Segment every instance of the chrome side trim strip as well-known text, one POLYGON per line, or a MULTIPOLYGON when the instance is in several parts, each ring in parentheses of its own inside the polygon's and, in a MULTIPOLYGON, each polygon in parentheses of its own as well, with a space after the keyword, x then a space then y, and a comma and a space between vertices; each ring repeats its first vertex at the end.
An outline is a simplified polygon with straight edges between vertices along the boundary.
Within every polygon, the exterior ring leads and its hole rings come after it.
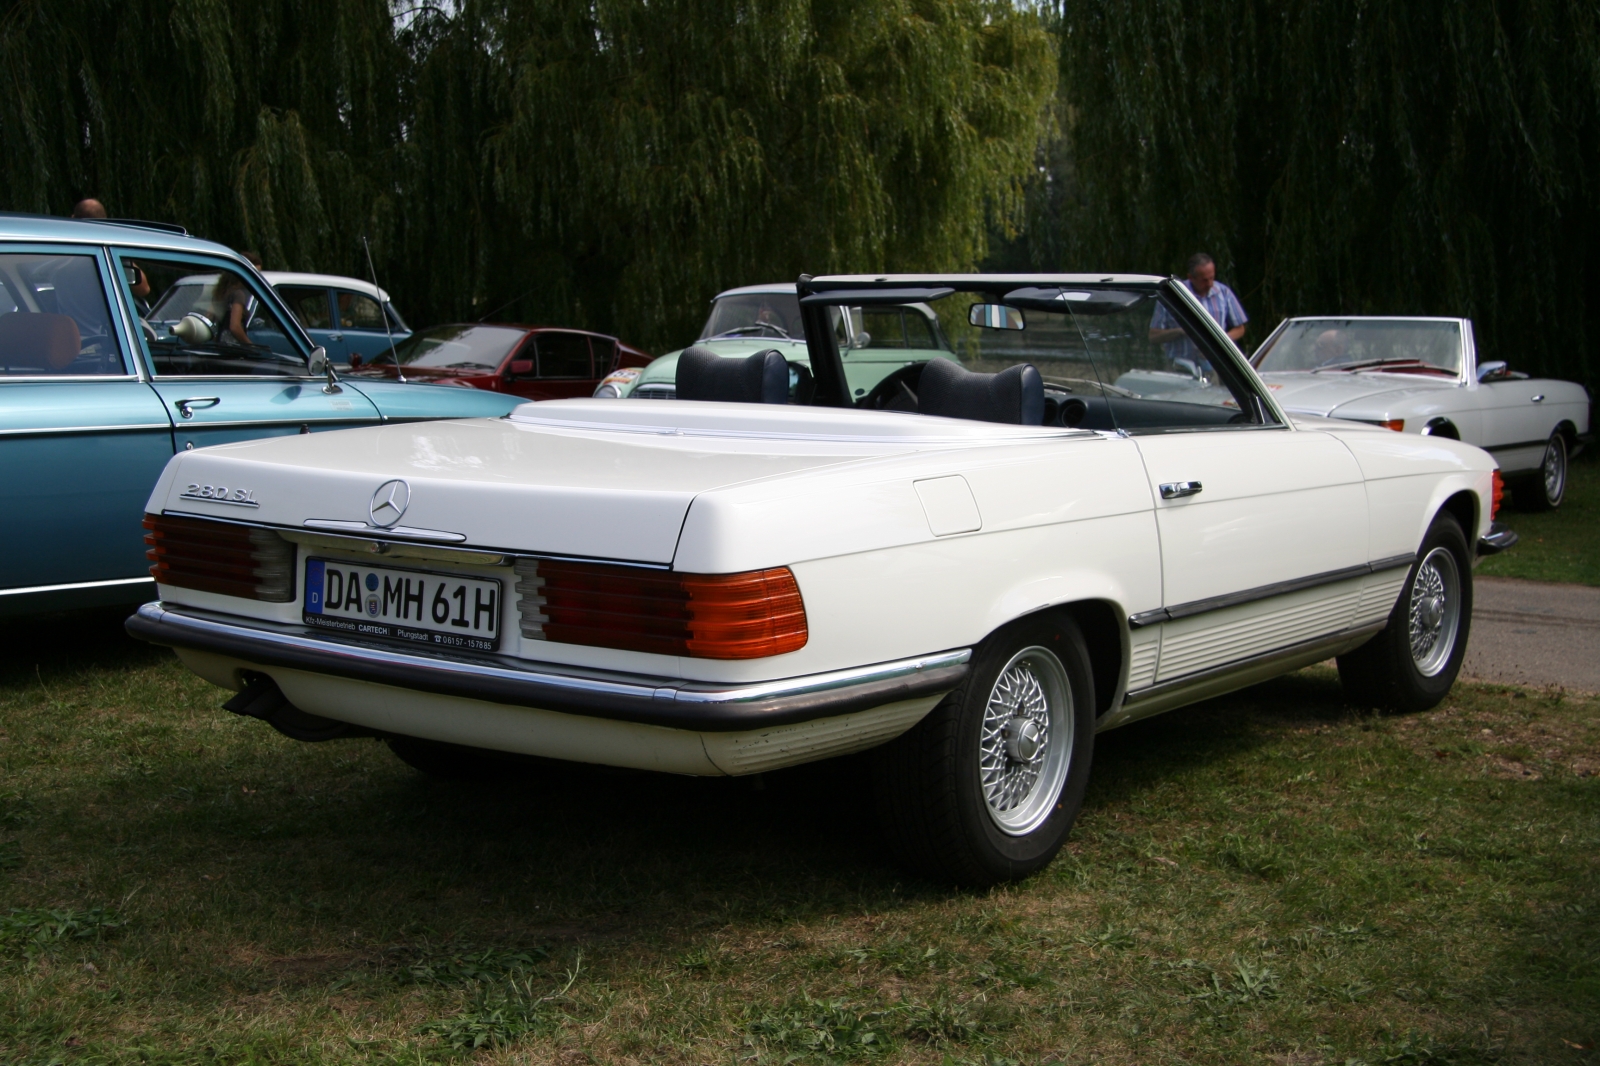
POLYGON ((256 621, 243 624, 227 615, 158 603, 145 604, 125 624, 130 635, 156 644, 219 654, 256 666, 294 669, 484 701, 700 731, 725 732, 792 723, 850 713, 913 698, 942 694, 956 687, 966 675, 972 649, 957 649, 886 663, 764 682, 716 683, 651 677, 597 669, 533 663, 503 655, 442 657, 395 647, 313 634, 306 627, 256 621))
POLYGON ((1146 717, 1251 685, 1358 647, 1387 626, 1386 620, 1316 638, 1158 684, 1127 695, 1118 709, 1105 716, 1096 727, 1101 730, 1112 728, 1146 717))
POLYGON ((1415 554, 1408 554, 1280 582, 1232 593, 1139 613, 1129 617, 1129 627, 1133 629, 1242 605, 1282 595, 1409 566, 1415 561, 1415 554))
POLYGON ((18 428, 0 429, 0 436, 34 436, 51 435, 148 431, 155 432, 170 433, 173 427, 169 422, 156 423, 152 423, 91 426, 18 428))
POLYGON ((272 428, 285 430, 285 435, 293 435, 298 425, 312 425, 347 424, 353 426, 376 425, 381 421, 377 416, 350 415, 297 417, 291 420, 240 420, 234 421, 189 419, 177 424, 177 430, 194 432, 199 430, 225 428, 272 428))
POLYGON ((132 586, 144 584, 150 586, 153 593, 155 583, 153 578, 147 576, 136 578, 118 579, 28 587, 0 589, 0 596, 11 596, 132 586))
POLYGON ((1124 701, 1124 706, 1130 706, 1174 692, 1256 667, 1275 664, 1282 660, 1297 657, 1309 651, 1318 650, 1324 645, 1337 645, 1358 636, 1366 636, 1380 631, 1388 625, 1386 620, 1367 626, 1313 639, 1246 659, 1233 662, 1161 683, 1128 695, 1124 701))

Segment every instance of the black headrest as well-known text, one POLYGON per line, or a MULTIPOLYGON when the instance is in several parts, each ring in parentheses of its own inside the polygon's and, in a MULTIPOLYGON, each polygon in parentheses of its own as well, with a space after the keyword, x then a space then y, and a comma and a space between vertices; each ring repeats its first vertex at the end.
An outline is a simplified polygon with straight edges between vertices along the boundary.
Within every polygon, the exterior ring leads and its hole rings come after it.
POLYGON ((918 411, 923 414, 992 422, 1031 425, 1042 425, 1044 409, 1043 380, 1036 368, 1029 364, 1017 365, 995 374, 973 373, 946 359, 931 359, 924 365, 917 391, 918 411))
POLYGON ((676 398, 683 400, 785 404, 789 397, 789 366, 783 355, 774 348, 759 352, 744 359, 723 358, 707 348, 696 345, 686 349, 680 354, 676 369, 676 398))

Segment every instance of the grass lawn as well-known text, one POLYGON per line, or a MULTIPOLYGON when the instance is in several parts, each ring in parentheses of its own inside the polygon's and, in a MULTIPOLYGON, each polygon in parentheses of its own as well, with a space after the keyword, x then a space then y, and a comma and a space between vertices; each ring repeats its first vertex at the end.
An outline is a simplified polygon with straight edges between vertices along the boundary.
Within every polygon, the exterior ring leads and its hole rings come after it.
POLYGON ((1591 447, 1570 464, 1567 496, 1557 512, 1529 513, 1509 508, 1501 510, 1500 521, 1519 534, 1519 544, 1508 552, 1486 559, 1477 570, 1480 575, 1510 577, 1547 581, 1600 585, 1600 453, 1591 447))
POLYGON ((504 785, 445 786, 420 778, 371 740, 306 746, 218 710, 222 696, 159 652, 124 643, 112 617, 9 626, 0 678, 0 1063, 200 1064, 673 1062, 1462 1064, 1597 1062, 1600 1004, 1600 702, 1465 684, 1436 712, 1394 719, 1353 714, 1323 668, 1102 736, 1087 805, 1066 851, 1048 871, 1020 885, 974 895, 906 879, 885 860, 863 803, 860 767, 846 762, 770 775, 759 785, 583 770, 504 785))

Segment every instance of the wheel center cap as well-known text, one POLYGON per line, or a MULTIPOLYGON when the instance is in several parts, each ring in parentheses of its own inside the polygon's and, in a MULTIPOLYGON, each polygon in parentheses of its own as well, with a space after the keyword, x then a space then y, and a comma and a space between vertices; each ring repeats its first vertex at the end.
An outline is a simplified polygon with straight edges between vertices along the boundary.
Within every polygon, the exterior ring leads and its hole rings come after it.
POLYGON ((1003 728, 1003 732, 1007 753, 1013 760, 1026 763, 1035 760, 1042 746, 1042 735, 1038 724, 1030 718, 1018 716, 1010 719, 1003 728))
POLYGON ((1426 627, 1430 629, 1436 628, 1441 622, 1444 609, 1443 598, 1438 596, 1430 596, 1422 603, 1421 617, 1426 627))

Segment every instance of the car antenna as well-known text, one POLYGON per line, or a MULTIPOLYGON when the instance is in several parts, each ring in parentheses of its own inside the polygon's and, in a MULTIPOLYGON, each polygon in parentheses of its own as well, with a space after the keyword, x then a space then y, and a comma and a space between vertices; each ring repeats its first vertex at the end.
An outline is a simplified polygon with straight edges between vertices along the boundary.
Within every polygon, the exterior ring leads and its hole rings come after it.
POLYGON ((390 351, 396 367, 397 377, 400 382, 406 381, 400 361, 393 341, 387 305, 388 301, 384 292, 377 280, 367 236, 363 234, 362 239, 371 278, 380 301, 380 309, 385 325, 386 336, 389 342, 390 351))
POLYGON ((498 306, 478 319, 477 322, 482 325, 487 319, 508 307, 516 303, 526 296, 530 295, 538 288, 535 286, 513 298, 498 306))

